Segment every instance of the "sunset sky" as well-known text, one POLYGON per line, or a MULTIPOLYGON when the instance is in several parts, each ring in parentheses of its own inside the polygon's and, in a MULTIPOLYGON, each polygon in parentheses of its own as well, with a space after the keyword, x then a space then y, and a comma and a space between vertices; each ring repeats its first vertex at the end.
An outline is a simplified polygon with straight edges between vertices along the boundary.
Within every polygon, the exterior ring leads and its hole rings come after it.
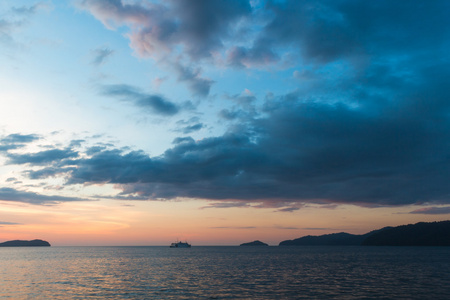
POLYGON ((450 1, 413 1, 185 0, 84 0, 62 1, 4 0, 0 2, 0 240, 44 238, 53 245, 167 245, 179 238, 195 245, 236 245, 257 239, 273 245, 287 239, 345 231, 357 234, 387 226, 450 219, 450 1))

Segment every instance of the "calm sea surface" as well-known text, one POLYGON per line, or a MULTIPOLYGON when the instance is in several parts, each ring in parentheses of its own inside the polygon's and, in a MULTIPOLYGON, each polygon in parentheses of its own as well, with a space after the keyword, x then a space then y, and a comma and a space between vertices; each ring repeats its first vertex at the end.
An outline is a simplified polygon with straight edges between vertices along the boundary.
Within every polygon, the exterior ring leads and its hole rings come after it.
POLYGON ((166 247, 46 247, 42 248, 0 248, 0 298, 21 299, 190 299, 385 299, 450 299, 450 247, 194 247, 186 249, 173 249, 166 247))

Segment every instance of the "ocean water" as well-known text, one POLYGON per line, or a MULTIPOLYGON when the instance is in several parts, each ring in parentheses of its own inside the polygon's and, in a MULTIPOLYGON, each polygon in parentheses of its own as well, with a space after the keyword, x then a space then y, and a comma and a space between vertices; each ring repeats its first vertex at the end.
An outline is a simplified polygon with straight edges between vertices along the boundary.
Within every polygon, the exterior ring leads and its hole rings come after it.
POLYGON ((450 247, 194 247, 183 249, 175 249, 167 247, 72 247, 0 248, 0 299, 7 299, 450 299, 450 247))

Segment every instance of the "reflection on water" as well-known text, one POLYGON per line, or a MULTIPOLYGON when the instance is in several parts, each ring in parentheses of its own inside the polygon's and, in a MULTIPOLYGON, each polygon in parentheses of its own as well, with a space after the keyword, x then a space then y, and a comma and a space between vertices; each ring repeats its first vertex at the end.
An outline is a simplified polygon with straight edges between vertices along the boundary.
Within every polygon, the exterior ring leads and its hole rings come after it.
POLYGON ((354 299, 369 298, 402 299, 450 299, 450 247, 266 247, 196 247, 184 249, 173 249, 166 247, 48 247, 42 248, 0 248, 0 297, 14 299, 38 298, 43 299, 93 298, 164 299, 312 299, 335 298, 354 299))

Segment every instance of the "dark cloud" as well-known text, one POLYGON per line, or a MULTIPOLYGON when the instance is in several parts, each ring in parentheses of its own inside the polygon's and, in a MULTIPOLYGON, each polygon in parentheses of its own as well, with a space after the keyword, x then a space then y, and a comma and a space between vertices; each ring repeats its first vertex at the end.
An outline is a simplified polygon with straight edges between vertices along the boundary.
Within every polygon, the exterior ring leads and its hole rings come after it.
POLYGON ((378 1, 304 1, 289 0, 285 1, 266 1, 265 11, 270 12, 270 19, 249 48, 241 46, 230 49, 228 57, 231 64, 249 66, 270 64, 282 58, 277 54, 287 50, 292 54, 298 54, 308 62, 325 63, 345 59, 351 59, 359 61, 382 55, 409 55, 412 48, 421 51, 427 49, 432 45, 439 47, 446 45, 450 34, 446 13, 450 7, 448 1, 433 1, 425 3, 421 1, 398 2, 394 3, 386 0, 378 1))
POLYGON ((186 143, 190 143, 194 142, 194 139, 191 137, 178 137, 174 139, 173 144, 178 144, 186 142, 186 143))
POLYGON ((89 147, 86 151, 87 156, 88 155, 92 155, 96 153, 100 152, 108 148, 105 146, 91 146, 93 147, 89 147))
MULTIPOLYGON (((181 59, 172 64, 180 81, 185 81, 200 96, 209 95, 211 83, 201 76, 201 71, 193 61, 198 58, 211 58, 211 52, 217 50, 227 52, 230 64, 241 66, 274 63, 291 55, 306 66, 294 74, 295 82, 303 82, 294 92, 276 95, 269 92, 264 100, 249 94, 229 96, 235 105, 221 111, 222 118, 235 121, 225 134, 196 140, 187 137, 175 139, 172 147, 159 156, 151 157, 143 152, 96 148, 64 165, 49 159, 51 166, 41 169, 45 174, 36 177, 65 173, 67 184, 113 184, 123 191, 117 196, 126 199, 169 199, 179 197, 216 200, 211 207, 267 207, 290 211, 300 208, 302 203, 336 204, 347 203, 366 206, 399 205, 430 203, 450 204, 450 89, 448 83, 450 76, 448 1, 411 1, 407 3, 387 1, 267 1, 264 7, 265 22, 259 23, 261 30, 244 45, 234 34, 235 24, 258 13, 249 11, 248 3, 235 1, 188 2, 193 6, 184 8, 185 2, 125 4, 121 1, 82 1, 81 5, 109 26, 131 24, 130 38, 135 49, 143 55, 153 56, 157 52, 185 50, 192 64, 181 59), (212 12, 212 8, 221 6, 225 9, 212 12)), ((113 85, 102 88, 105 95, 115 97, 161 114, 172 115, 179 111, 179 107, 159 96, 149 95, 127 85, 113 85)), ((39 158, 24 154, 16 163, 40 164, 39 158)), ((203 124, 191 122, 182 127, 203 124)))
POLYGON ((424 51, 433 47, 437 51, 446 52, 450 33, 447 15, 450 5, 448 1, 426 1, 414 0, 407 3, 384 0, 378 1, 300 1, 294 0, 278 1, 266 0, 263 5, 250 6, 250 1, 197 0, 193 1, 169 1, 161 3, 142 2, 133 4, 127 4, 118 0, 85 0, 79 2, 81 8, 87 10, 109 27, 127 25, 131 30, 129 37, 133 48, 142 56, 158 57, 173 54, 186 53, 192 62, 213 57, 213 53, 220 53, 226 56, 229 64, 233 66, 257 67, 275 64, 280 61, 291 63, 291 57, 301 58, 308 64, 313 63, 324 64, 345 59, 357 64, 361 64, 383 55, 410 55, 413 48, 414 55, 423 55, 424 51), (258 26, 258 32, 252 32, 250 24, 258 26))
POLYGON ((248 0, 231 0, 227 1, 217 0, 171 1, 156 3, 145 2, 129 4, 119 0, 86 0, 78 2, 80 8, 87 10, 108 27, 127 25, 132 29, 128 36, 131 42, 131 47, 141 56, 163 60, 172 55, 171 61, 179 80, 186 83, 191 92, 196 96, 204 97, 208 96, 213 80, 201 76, 200 68, 193 69, 181 64, 175 57, 179 57, 179 49, 182 48, 182 53, 188 56, 190 61, 195 63, 202 59, 213 59, 214 52, 223 49, 226 41, 235 39, 236 27, 240 20, 251 14, 251 8, 248 0))
POLYGON ((251 8, 248 0, 196 0, 187 2, 183 1, 167 1, 159 4, 150 2, 129 4, 119 0, 86 0, 78 2, 80 7, 91 12, 95 17, 103 22, 108 27, 127 25, 131 27, 132 31, 129 35, 132 47, 142 56, 159 56, 158 52, 172 52, 179 46, 183 47, 183 52, 188 54, 192 59, 197 59, 211 56, 213 51, 223 47, 224 41, 233 37, 236 24, 239 24, 239 20, 251 14, 251 8))
MULTIPOLYGON (((174 146, 157 157, 151 157, 143 152, 100 149, 90 152, 90 156, 72 160, 70 169, 55 162, 52 169, 43 169, 48 173, 66 172, 68 184, 86 184, 111 183, 122 189, 121 197, 135 197, 153 199, 169 199, 179 197, 219 200, 217 207, 241 206, 270 207, 285 211, 298 210, 300 203, 348 203, 367 206, 419 204, 426 202, 449 203, 450 159, 450 91, 445 79, 450 77, 449 65, 428 61, 426 68, 421 65, 409 68, 414 74, 415 81, 404 80, 394 86, 386 86, 381 78, 372 81, 370 69, 362 78, 371 80, 355 80, 352 76, 338 83, 349 87, 328 93, 312 94, 312 99, 304 99, 299 92, 267 97, 260 113, 239 126, 231 127, 225 135, 197 140, 190 138, 174 139, 174 146)), ((37 164, 42 162, 31 155, 24 155, 16 162, 37 164)), ((379 76, 393 76, 387 73, 378 71, 379 76)))
POLYGON ((69 145, 69 148, 78 147, 79 147, 85 142, 87 141, 82 139, 78 139, 76 140, 72 140, 69 145))
POLYGON ((21 225, 21 223, 9 222, 0 221, 0 225, 21 225))
POLYGON ((246 48, 242 46, 235 46, 227 51, 227 62, 231 65, 237 67, 245 67, 249 68, 254 67, 259 67, 273 64, 279 61, 280 58, 279 55, 272 50, 269 43, 266 44, 264 41, 261 40, 257 42, 257 44, 250 48, 246 48))
MULTIPOLYGON (((204 124, 200 122, 198 117, 194 117, 186 121, 182 120, 178 121, 177 124, 179 128, 173 131, 178 132, 180 132, 184 134, 189 134, 193 132, 199 131, 201 129, 205 127, 205 125, 204 124)), ((174 143, 182 142, 183 140, 182 138, 178 138, 174 143)))
POLYGON ((208 96, 212 85, 215 82, 206 78, 201 77, 201 70, 199 69, 193 70, 192 68, 186 67, 178 63, 174 65, 174 69, 178 77, 179 81, 187 83, 188 87, 193 94, 197 96, 204 97, 208 96))
POLYGON ((93 65, 97 66, 101 65, 106 62, 107 59, 114 54, 114 51, 110 49, 106 48, 98 48, 100 49, 95 49, 93 52, 93 58, 91 62, 93 65))
POLYGON ((234 34, 234 27, 242 17, 250 16, 251 8, 248 0, 232 0, 228 1, 214 0, 196 0, 191 2, 179 1, 171 1, 174 5, 174 12, 180 19, 180 35, 183 36, 181 41, 185 46, 192 57, 199 58, 211 55, 212 51, 223 46, 223 41, 234 34))
POLYGON ((218 114, 219 117, 221 118, 229 121, 244 117, 245 116, 248 114, 245 111, 241 110, 236 110, 222 109, 218 114))
POLYGON ((203 128, 204 128, 204 124, 200 123, 196 123, 196 124, 186 126, 178 131, 182 132, 184 134, 189 134, 198 131, 203 128))
POLYGON ((281 208, 276 211, 283 212, 292 212, 296 211, 300 209, 299 207, 284 207, 286 208, 281 208))
POLYGON ((0 152, 16 149, 24 147, 27 144, 35 141, 40 139, 41 138, 37 135, 33 134, 26 135, 20 134, 11 134, 7 136, 0 139, 0 152))
POLYGON ((34 134, 22 135, 24 134, 11 134, 1 139, 0 142, 4 143, 5 144, 23 144, 30 143, 39 139, 41 138, 38 135, 34 134))
POLYGON ((48 204, 46 205, 57 204, 62 202, 85 201, 89 201, 86 199, 73 197, 53 196, 55 195, 50 196, 39 194, 32 192, 22 191, 10 188, 0 188, 0 201, 6 201, 19 202, 39 205, 43 205, 48 204))
MULTIPOLYGON (((137 151, 126 153, 118 150, 100 151, 87 158, 76 160, 76 167, 70 173, 68 183, 113 183, 123 188, 123 195, 138 195, 154 199, 184 197, 223 200, 240 199, 232 205, 246 206, 249 201, 267 201, 264 206, 287 210, 298 209, 294 202, 347 203, 370 206, 377 205, 399 205, 428 202, 448 203, 450 172, 450 137, 449 102, 442 101, 442 96, 447 100, 446 87, 442 86, 440 92, 428 93, 437 86, 434 77, 404 96, 409 98, 394 103, 381 101, 376 105, 369 100, 361 102, 358 107, 341 103, 331 104, 307 101, 297 98, 292 94, 268 100, 265 106, 265 117, 254 118, 247 130, 231 131, 222 136, 207 138, 197 141, 190 138, 177 139, 173 147, 160 156, 152 158, 142 152, 137 151), (422 96, 419 91, 428 99, 426 108, 421 108, 422 96)), ((217 202, 226 207, 230 203, 217 202)))
POLYGON ((238 208, 245 207, 251 207, 250 205, 244 202, 240 202, 234 201, 236 202, 222 202, 210 203, 209 205, 201 207, 201 209, 214 208, 233 208, 240 207, 238 208))
MULTIPOLYGON (((44 168, 36 170, 28 170, 24 171, 24 175, 25 174, 31 179, 43 179, 51 177, 56 177, 60 175, 63 175, 75 169, 74 167, 46 167, 48 168, 44 168)), ((72 162, 68 161, 70 162, 65 162, 71 164, 72 162)))
POLYGON ((424 208, 418 209, 410 212, 410 214, 428 214, 432 215, 441 214, 450 214, 450 207, 426 207, 424 208))
POLYGON ((33 153, 17 154, 9 153, 5 156, 8 158, 7 164, 22 164, 43 165, 48 164, 54 162, 59 162, 66 159, 73 159, 78 156, 78 152, 74 151, 69 148, 65 149, 54 149, 33 153))
POLYGON ((178 113, 180 108, 174 103, 168 100, 161 96, 157 95, 147 94, 142 92, 138 89, 134 87, 127 85, 106 85, 102 87, 102 94, 106 96, 110 96, 118 98, 125 102, 129 102, 133 104, 138 107, 142 108, 161 115, 169 116, 174 115, 178 113))

